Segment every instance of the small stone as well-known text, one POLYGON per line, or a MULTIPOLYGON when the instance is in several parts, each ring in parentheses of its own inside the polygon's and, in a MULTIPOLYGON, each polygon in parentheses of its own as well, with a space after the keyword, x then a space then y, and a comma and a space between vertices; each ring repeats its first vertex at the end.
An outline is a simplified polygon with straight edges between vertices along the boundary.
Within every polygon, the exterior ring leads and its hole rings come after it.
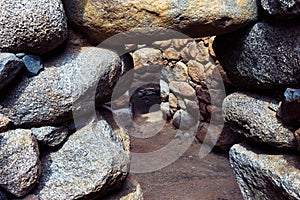
POLYGON ((120 187, 124 181, 129 170, 129 156, 125 149, 123 144, 114 133, 111 127, 103 118, 99 117, 99 119, 95 119, 86 126, 71 135, 61 148, 54 152, 47 152, 42 158, 42 175, 37 186, 33 192, 41 200, 55 199, 59 200, 74 199, 95 199, 99 198, 107 193, 120 187))
POLYGON ((5 131, 8 127, 8 126, 11 122, 11 120, 5 116, 1 114, 0 115, 0 132, 1 132, 5 131))
POLYGON ((182 100, 178 100, 178 108, 184 110, 186 110, 186 106, 184 101, 182 100))
POLYGON ((164 56, 167 60, 171 60, 178 61, 180 60, 180 54, 177 50, 172 47, 169 48, 164 51, 164 56))
POLYGON ((256 147, 255 149, 246 144, 242 143, 233 146, 230 150, 229 155, 231 167, 232 167, 244 199, 264 199, 268 200, 283 199, 300 199, 300 192, 299 188, 300 172, 299 167, 300 165, 299 156, 292 154, 284 154, 272 151, 261 150, 256 147))
POLYGON ((41 58, 40 56, 32 55, 27 55, 22 58, 22 59, 24 63, 27 70, 29 76, 34 76, 38 74, 43 68, 43 64, 41 62, 41 58))
POLYGON ((71 40, 71 42, 70 40, 71 44, 78 46, 82 43, 81 39, 77 38, 79 39, 71 40))
POLYGON ((202 81, 205 81, 206 74, 205 73, 205 68, 203 64, 194 60, 190 60, 187 64, 188 68, 188 73, 191 78, 194 82, 199 83, 202 81))
POLYGON ((175 49, 180 50, 186 46, 190 41, 192 39, 172 39, 172 44, 175 49))
POLYGON ((171 91, 176 95, 183 98, 186 97, 184 98, 192 99, 196 98, 196 94, 194 89, 187 83, 185 82, 181 82, 171 81, 169 85, 171 91))
POLYGON ((152 48, 142 48, 133 52, 132 55, 135 69, 141 68, 141 67, 145 66, 158 65, 163 63, 162 53, 160 50, 152 48))
POLYGON ((23 62, 13 54, 11 53, 0 53, 0 90, 2 89, 14 80, 15 78, 24 66, 23 62))
POLYGON ((66 138, 68 135, 68 131, 67 127, 61 126, 63 127, 44 126, 46 127, 35 128, 31 128, 31 131, 36 138, 38 142, 42 143, 42 144, 47 146, 54 147, 61 144, 66 138))
POLYGON ((225 119, 226 124, 230 125, 237 133, 241 134, 245 137, 261 144, 264 144, 279 148, 290 149, 295 149, 296 147, 294 133, 295 129, 291 127, 283 125, 281 121, 276 118, 276 113, 269 109, 268 107, 271 102, 277 102, 274 99, 267 97, 249 93, 233 93, 225 98, 223 102, 223 112, 225 119))
POLYGON ((185 81, 185 83, 188 79, 188 70, 187 66, 182 62, 180 61, 176 63, 173 69, 173 74, 175 81, 185 81))
POLYGON ((17 129, 17 130, 8 131, 0 135, 0 175, 0 186, 7 191, 19 197, 26 195, 35 185, 40 175, 41 169, 39 158, 39 154, 38 145, 36 140, 32 134, 30 130, 17 129))
POLYGON ((197 123, 198 119, 191 115, 187 112, 183 110, 177 110, 173 117, 173 124, 175 128, 182 130, 192 130, 197 123))
POLYGON ((195 58, 198 62, 202 63, 206 63, 210 61, 211 60, 209 52, 209 48, 205 46, 204 41, 200 41, 197 45, 198 52, 196 57, 195 58))
POLYGON ((197 98, 201 101, 203 101, 208 104, 212 101, 211 100, 210 94, 208 90, 208 89, 200 85, 197 85, 196 88, 196 92, 197 98))
POLYGON ((170 39, 168 40, 158 41, 154 41, 152 44, 153 47, 160 49, 166 49, 171 46, 172 42, 172 40, 170 39))
POLYGON ((162 99, 162 101, 167 101, 168 99, 169 93, 170 95, 170 90, 168 85, 164 80, 160 80, 160 95, 162 99))
POLYGON ((171 108, 177 108, 178 102, 178 100, 176 96, 172 93, 170 93, 169 96, 169 104, 171 108))
POLYGON ((160 105, 160 110, 162 111, 163 117, 163 118, 167 120, 171 118, 170 107, 169 102, 162 102, 160 105))
POLYGON ((187 110, 190 114, 191 113, 197 114, 199 111, 199 104, 198 100, 194 100, 184 99, 184 102, 187 108, 187 110))
POLYGON ((23 53, 17 53, 15 54, 17 58, 18 57, 20 59, 21 59, 27 54, 23 53))

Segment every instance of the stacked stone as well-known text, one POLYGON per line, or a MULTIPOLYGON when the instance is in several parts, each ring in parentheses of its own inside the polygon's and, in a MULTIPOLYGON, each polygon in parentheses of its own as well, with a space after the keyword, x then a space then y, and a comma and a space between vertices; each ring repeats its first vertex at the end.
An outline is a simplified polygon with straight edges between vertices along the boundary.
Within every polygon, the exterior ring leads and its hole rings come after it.
MULTIPOLYGON (((127 58, 119 56, 116 52, 91 45, 102 41, 115 34, 132 29, 161 27, 177 30, 197 38, 227 33, 237 30, 259 20, 259 7, 256 1, 234 1, 228 0, 196 1, 135 1, 65 0, 64 4, 59 0, 10 0, 1 3, 0 26, 0 117, 0 198, 51 199, 96 199, 121 186, 129 172, 129 138, 123 131, 114 129, 111 122, 95 110, 95 101, 98 106, 109 100, 114 86, 122 75, 130 69, 127 58), (67 17, 72 27, 85 35, 77 37, 74 33, 68 34, 67 17)), ((286 87, 299 85, 299 23, 296 18, 299 14, 299 2, 280 0, 262 2, 262 6, 274 17, 260 22, 244 30, 218 37, 215 43, 217 58, 225 69, 233 84, 241 88, 275 90, 286 87)), ((207 127, 209 121, 221 122, 219 106, 223 100, 219 83, 220 78, 214 73, 220 68, 212 57, 211 40, 206 38, 194 40, 175 40, 160 42, 151 41, 151 49, 141 49, 132 53, 141 59, 143 51, 149 51, 154 63, 159 62, 165 68, 154 68, 162 70, 162 77, 158 77, 163 103, 161 104, 166 116, 173 119, 173 125, 183 129, 188 129, 200 120, 200 140, 207 127)), ((257 97, 248 93, 235 93, 225 98, 223 111, 232 132, 223 132, 223 138, 233 137, 237 133, 256 142, 269 145, 279 149, 296 150, 296 140, 293 134, 294 126, 290 127, 283 125, 268 108, 278 104, 273 99, 257 97), (257 109, 254 114, 245 111, 249 107, 257 109)), ((273 186, 282 192, 280 197, 298 198, 298 184, 293 182, 300 172, 292 167, 294 156, 288 156, 289 163, 282 161, 283 156, 277 156, 275 160, 281 160, 279 168, 289 165, 294 171, 292 176, 286 176, 278 171, 271 169, 262 175, 268 184, 279 181, 286 177, 284 184, 273 186), (277 179, 268 179, 271 174, 275 174, 277 179)), ((270 166, 268 162, 257 166, 247 153, 249 148, 242 148, 240 144, 231 150, 231 160, 240 184, 245 188, 243 180, 239 175, 240 170, 250 166, 256 172, 263 171, 270 166), (237 164, 244 158, 249 158, 243 167, 237 164)), ((123 33, 128 43, 134 43, 137 36, 149 37, 168 38, 164 29, 156 31, 150 28, 148 32, 123 33)), ((248 190, 254 192, 267 184, 259 185, 252 179, 247 179, 251 183, 248 190)), ((139 184, 130 184, 137 188, 129 196, 142 200, 139 184)), ((141 69, 140 74, 143 80, 154 71, 147 66, 146 72, 141 69)), ((111 45, 118 45, 120 41, 116 37, 114 41, 111 45)), ((262 197, 244 192, 244 196, 262 197)), ((274 199, 270 193, 270 199, 274 199)))
POLYGON ((18 0, 1 2, 0 27, 0 88, 1 92, 0 103, 0 200, 20 198, 31 199, 74 199, 83 198, 88 199, 97 198, 121 186, 129 172, 129 148, 128 137, 123 130, 113 129, 108 122, 98 113, 86 116, 95 106, 95 102, 107 102, 112 92, 112 87, 121 75, 124 64, 122 60, 116 53, 109 50, 94 47, 86 42, 83 38, 70 32, 68 40, 67 19, 62 2, 58 0, 26 1, 18 0), (74 110, 78 114, 74 117, 74 110))
MULTIPOLYGON (((149 45, 141 48, 132 52, 136 74, 137 73, 142 75, 141 81, 150 80, 157 83, 160 89, 161 103, 160 107, 163 114, 167 120, 171 121, 176 128, 186 131, 198 123, 197 134, 198 138, 203 141, 211 120, 212 110, 217 118, 213 126, 217 126, 222 119, 221 112, 221 103, 225 96, 220 85, 222 85, 224 80, 228 82, 226 75, 219 64, 213 57, 214 53, 211 47, 214 37, 211 38, 187 39, 174 39, 162 41, 156 41, 149 45), (210 94, 214 95, 213 98, 219 100, 212 103, 210 94), (158 77, 153 77, 155 73, 158 77)), ((216 144, 221 146, 221 143, 216 144)))
POLYGON ((299 127, 299 99, 298 90, 300 86, 300 49, 300 25, 299 21, 300 11, 300 1, 272 0, 261 0, 261 5, 267 14, 265 19, 243 30, 216 37, 213 47, 217 57, 232 83, 238 91, 226 97, 223 103, 223 112, 225 119, 225 126, 230 127, 228 131, 246 138, 248 142, 235 145, 230 149, 230 161, 236 176, 240 188, 245 199, 300 199, 300 184, 299 155, 297 155, 297 147, 299 143, 299 135, 296 131, 299 127), (282 101, 280 109, 279 101, 282 101))

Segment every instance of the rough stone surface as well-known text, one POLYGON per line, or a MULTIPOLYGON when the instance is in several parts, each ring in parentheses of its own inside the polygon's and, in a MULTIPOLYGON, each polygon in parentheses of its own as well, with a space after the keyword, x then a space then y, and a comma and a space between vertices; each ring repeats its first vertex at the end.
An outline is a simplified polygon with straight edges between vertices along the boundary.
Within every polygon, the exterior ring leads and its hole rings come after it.
POLYGON ((27 1, 23 0, 10 0, 1 3, 0 8, 1 12, 0 17, 0 51, 13 52, 22 52, 36 54, 42 54, 60 45, 67 37, 67 19, 61 0, 31 0, 27 1))
POLYGON ((270 14, 276 17, 285 19, 287 18, 291 18, 300 16, 300 1, 298 0, 261 0, 261 4, 264 10, 265 10, 270 14))
POLYGON ((194 60, 190 60, 187 64, 188 68, 188 73, 191 78, 194 82, 199 83, 204 80, 205 80, 205 68, 203 64, 194 60))
POLYGON ((244 199, 255 199, 278 200, 284 199, 295 200, 300 198, 300 167, 299 156, 297 155, 280 154, 280 153, 256 150, 245 144, 237 144, 232 147, 230 151, 230 162, 235 174, 244 199))
POLYGON ((217 36, 213 46, 218 59, 226 72, 228 77, 233 84, 238 87, 254 89, 273 89, 284 88, 288 86, 300 86, 300 70, 299 66, 300 60, 300 20, 279 21, 265 20, 254 25, 251 28, 222 36, 217 36))
POLYGON ((91 122, 86 126, 74 133, 58 151, 45 154, 42 159, 42 175, 37 186, 37 187, 33 193, 41 200, 52 199, 62 200, 69 199, 94 199, 106 194, 109 191, 118 188, 126 177, 129 167, 129 156, 122 143, 113 132, 111 128, 106 121, 101 118, 91 122))
POLYGON ((175 49, 172 47, 168 48, 164 51, 164 57, 168 60, 174 60, 179 61, 180 59, 180 52, 179 52, 175 49))
POLYGON ((29 130, 17 129, 0 134, 0 186, 7 191, 19 197, 26 195, 35 185, 40 175, 40 166, 38 145, 36 140, 29 130))
MULTIPOLYGON (((240 1, 233 1, 229 0, 221 1, 217 0, 207 1, 201 0, 189 1, 169 0, 165 1, 157 0, 154 1, 150 0, 143 1, 133 0, 115 0, 111 1, 89 0, 64 0, 66 11, 71 24, 87 36, 92 42, 97 43, 115 34, 133 29, 146 27, 157 28, 161 27, 170 29, 180 31, 194 37, 199 37, 203 36, 220 34, 238 29, 258 19, 258 5, 257 1, 248 0, 240 1)), ((136 35, 129 35, 128 42, 136 42, 136 35)), ((165 33, 154 33, 154 36, 161 34, 165 33)))
POLYGON ((10 53, 0 53, 0 90, 2 89, 12 81, 17 75, 24 66, 24 65, 21 59, 17 58, 14 54, 10 53))
POLYGON ((173 69, 174 80, 175 79, 177 81, 181 81, 181 82, 183 81, 187 82, 188 80, 188 70, 187 66, 182 62, 180 61, 176 63, 173 69))
POLYGON ((198 118, 194 116, 187 112, 183 110, 179 110, 174 114, 173 119, 173 125, 177 128, 181 130, 192 130, 192 129, 197 123, 198 118))
POLYGON ((134 61, 134 65, 135 69, 137 69, 146 65, 154 65, 161 64, 162 62, 162 54, 160 50, 152 48, 142 48, 133 52, 132 55, 134 61))
POLYGON ((41 58, 40 56, 32 55, 27 55, 22 58, 22 59, 24 63, 27 70, 29 76, 33 76, 38 74, 43 68, 43 66, 41 62, 41 58))
POLYGON ((113 192, 102 199, 107 200, 144 200, 143 193, 141 187, 141 186, 137 181, 137 180, 132 177, 134 176, 129 175, 126 179, 122 187, 120 190, 113 192))
POLYGON ((295 141, 294 132, 293 128, 284 125, 280 120, 276 118, 276 112, 272 111, 268 106, 273 103, 278 104, 275 100, 270 98, 248 93, 233 93, 225 98, 223 105, 223 112, 225 119, 226 124, 230 126, 238 132, 247 138, 249 138, 257 142, 266 144, 271 145, 275 147, 282 148, 295 148, 295 141))
POLYGON ((192 98, 192 99, 196 97, 196 95, 195 91, 188 83, 184 82, 171 81, 169 85, 170 89, 172 92, 180 97, 192 98))
POLYGON ((40 142, 45 145, 52 147, 56 146, 60 144, 65 140, 68 135, 68 131, 67 127, 63 126, 59 127, 47 126, 43 127, 37 128, 31 128, 31 131, 36 138, 38 142, 40 142))
POLYGON ((75 49, 68 49, 57 57, 45 62, 45 69, 37 76, 29 78, 23 77, 19 84, 14 87, 7 93, 1 95, 0 102, 0 113, 10 118, 13 124, 17 126, 38 126, 62 122, 69 120, 72 116, 72 108, 76 109, 81 108, 83 113, 90 108, 94 104, 93 100, 97 86, 96 100, 106 101, 111 94, 113 85, 118 79, 121 72, 121 65, 118 55, 108 50, 92 47, 84 47, 75 49))
POLYGON ((6 117, 1 114, 0 115, 0 130, 1 132, 5 131, 8 127, 8 126, 11 122, 11 120, 10 119, 6 117))

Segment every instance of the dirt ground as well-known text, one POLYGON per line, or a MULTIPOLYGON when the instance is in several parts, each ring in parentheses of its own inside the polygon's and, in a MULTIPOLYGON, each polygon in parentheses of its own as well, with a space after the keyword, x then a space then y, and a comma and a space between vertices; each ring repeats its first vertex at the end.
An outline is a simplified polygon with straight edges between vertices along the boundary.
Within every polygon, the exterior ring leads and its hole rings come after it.
MULTIPOLYGON (((201 144, 195 139, 194 141, 187 151, 177 160, 172 164, 160 170, 149 173, 142 173, 132 174, 135 179, 140 183, 143 191, 145 200, 243 200, 234 176, 233 172, 229 165, 228 156, 226 153, 216 153, 212 152, 203 159, 200 159, 198 155, 201 144)), ((155 151, 165 146, 173 139, 176 134, 176 131, 171 124, 165 124, 165 127, 154 136, 147 138, 141 138, 131 137, 131 152, 142 153, 155 151)), ((135 116, 135 121, 139 124, 149 125, 149 114, 144 114, 135 116)), ((154 113, 151 113, 153 119, 157 119, 158 117, 153 117, 154 113)), ((151 126, 145 126, 150 129, 151 129, 151 126)), ((151 122, 154 124, 158 122, 151 122)), ((158 126, 155 124, 154 128, 158 126)))

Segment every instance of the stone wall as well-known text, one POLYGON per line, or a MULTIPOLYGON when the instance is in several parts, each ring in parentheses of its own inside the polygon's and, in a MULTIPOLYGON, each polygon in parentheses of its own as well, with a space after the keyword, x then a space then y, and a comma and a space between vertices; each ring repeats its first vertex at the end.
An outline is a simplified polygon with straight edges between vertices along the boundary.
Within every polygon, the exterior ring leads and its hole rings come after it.
MULTIPOLYGON (((109 105, 115 86, 133 68, 140 80, 154 79, 158 81, 161 102, 160 106, 166 120, 172 122, 175 127, 186 131, 197 125, 195 134, 200 141, 219 139, 210 144, 227 151, 234 144, 230 151, 230 161, 245 199, 300 199, 299 166, 298 157, 300 146, 299 126, 300 46, 299 1, 278 0, 236 1, 220 0, 168 1, 142 1, 58 0, 36 1, 8 0, 0 4, 0 133, 0 199, 97 199, 122 186, 130 169, 130 143, 128 135, 123 127, 119 127, 98 108, 109 105), (170 39, 168 29, 179 31, 193 37, 188 39, 179 34, 170 39), (115 36, 100 48, 95 45, 118 33, 123 37, 115 36), (224 84, 228 96, 224 99, 224 84), (120 54, 115 48, 129 54, 120 54)), ((138 183, 130 184, 129 179, 125 183, 137 188, 124 193, 127 198, 143 199, 138 183)), ((141 96, 157 94, 155 89, 143 92, 141 96)), ((124 81, 126 87, 132 79, 124 81)))

